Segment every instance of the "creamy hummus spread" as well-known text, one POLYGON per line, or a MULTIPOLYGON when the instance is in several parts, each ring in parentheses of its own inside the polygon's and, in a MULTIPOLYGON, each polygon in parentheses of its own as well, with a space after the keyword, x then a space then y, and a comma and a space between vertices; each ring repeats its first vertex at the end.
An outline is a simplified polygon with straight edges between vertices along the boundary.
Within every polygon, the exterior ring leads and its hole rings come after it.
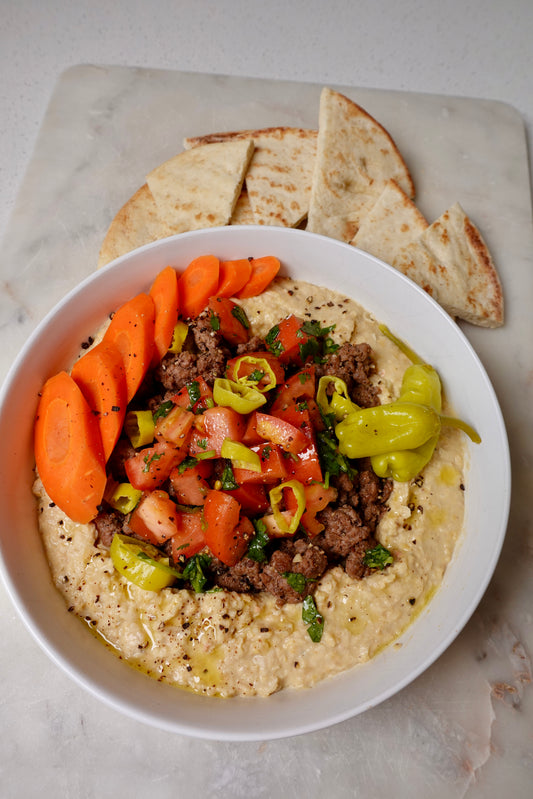
MULTIPOLYGON (((74 524, 50 501, 38 477, 33 488, 39 503, 39 523, 54 583, 65 599, 69 610, 87 622, 124 660, 156 679, 204 694, 223 697, 260 695, 265 697, 281 689, 309 687, 317 682, 366 661, 399 636, 438 588, 462 530, 464 507, 464 444, 460 430, 444 428, 435 454, 421 476, 408 483, 395 483, 377 532, 378 541, 394 554, 394 564, 361 580, 351 580, 340 566, 332 569, 322 577, 314 595, 317 606, 324 619, 324 632, 319 643, 311 641, 301 617, 301 604, 277 605, 275 597, 267 593, 245 594, 222 591, 199 594, 183 589, 167 588, 158 593, 141 590, 116 572, 106 549, 97 546, 95 526, 74 524)), ((242 301, 254 333, 262 335, 289 313, 335 326, 335 341, 367 342, 374 350, 377 368, 374 379, 380 386, 382 403, 397 397, 404 371, 410 362, 379 330, 376 320, 353 300, 326 289, 281 278, 260 297, 242 301)))

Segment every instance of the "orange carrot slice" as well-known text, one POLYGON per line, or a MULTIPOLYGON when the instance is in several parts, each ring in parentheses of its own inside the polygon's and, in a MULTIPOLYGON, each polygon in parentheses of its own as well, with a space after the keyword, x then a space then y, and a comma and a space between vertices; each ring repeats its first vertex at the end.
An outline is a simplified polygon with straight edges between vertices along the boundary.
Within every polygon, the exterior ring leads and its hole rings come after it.
POLYGON ((265 256, 257 259, 252 259, 251 264, 252 270, 250 278, 242 289, 237 293, 236 297, 242 299, 257 296, 265 290, 277 274, 280 268, 280 261, 273 256, 265 256))
POLYGON ((154 302, 155 308, 154 351, 152 360, 153 366, 157 364, 167 352, 170 346, 174 329, 178 319, 178 309, 179 301, 177 273, 173 267, 168 266, 157 275, 149 292, 154 302))
POLYGON ((184 318, 196 318, 207 305, 209 297, 216 295, 219 282, 220 263, 217 257, 210 255, 204 255, 193 260, 178 279, 178 288, 181 306, 181 313, 184 318))
POLYGON ((127 402, 127 387, 125 371, 122 355, 114 344, 103 341, 82 356, 73 366, 71 376, 81 390, 98 422, 102 439, 105 462, 109 458, 119 437, 125 417, 127 402))
POLYGON ((252 271, 251 258, 237 260, 221 261, 220 266, 219 285, 216 293, 218 297, 229 298, 234 297, 243 288, 250 278, 252 271))
POLYGON ((97 515, 98 507, 102 500, 106 484, 106 476, 103 449, 98 422, 77 384, 66 372, 60 372, 45 383, 41 393, 34 429, 34 446, 37 469, 49 496, 73 521, 84 524, 90 521, 97 515))
POLYGON ((127 387, 127 402, 131 400, 139 387, 151 363, 154 345, 155 309, 154 302, 148 294, 141 293, 120 307, 113 317, 111 323, 104 336, 103 340, 116 346, 121 354, 124 364, 127 387))

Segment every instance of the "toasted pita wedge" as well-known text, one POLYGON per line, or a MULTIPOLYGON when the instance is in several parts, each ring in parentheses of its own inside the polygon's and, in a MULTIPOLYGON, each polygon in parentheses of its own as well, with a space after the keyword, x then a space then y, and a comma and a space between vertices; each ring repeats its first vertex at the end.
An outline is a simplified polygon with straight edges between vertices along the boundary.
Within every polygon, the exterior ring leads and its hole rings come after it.
POLYGON ((390 180, 387 184, 375 203, 362 218, 360 227, 351 243, 355 246, 379 258, 387 263, 391 264, 401 249, 411 242, 419 238, 428 227, 428 223, 414 203, 394 180, 390 180))
POLYGON ((156 240, 170 236, 173 232, 169 226, 159 217, 154 199, 147 185, 145 183, 122 207, 114 218, 106 234, 100 250, 97 267, 100 268, 116 258, 136 248, 156 240))
POLYGON ((255 220, 251 206, 248 194, 245 188, 243 188, 235 206, 233 212, 230 222, 233 225, 251 225, 255 224, 255 220))
POLYGON ((147 177, 147 183, 156 203, 158 214, 171 229, 173 233, 228 224, 241 191, 244 178, 254 147, 252 139, 242 139, 233 141, 206 144, 192 150, 182 152, 154 169, 147 177))
POLYGON ((184 146, 190 148, 213 142, 229 141, 244 138, 252 138, 255 148, 245 179, 246 188, 256 224, 295 227, 307 216, 316 151, 317 131, 290 127, 278 127, 255 130, 248 130, 215 134, 185 139, 184 146))
POLYGON ((395 143, 387 131, 361 107, 343 95, 326 87, 321 92, 317 152, 312 187, 307 229, 319 233, 349 242, 353 239, 370 204, 375 202, 389 180, 393 179, 410 198, 414 198, 414 185, 406 165, 395 143))
POLYGON ((393 266, 415 281, 439 302, 449 314, 476 325, 493 328, 503 325, 504 313, 502 287, 489 251, 479 231, 457 202, 431 224, 417 241, 407 245, 394 259, 393 266))

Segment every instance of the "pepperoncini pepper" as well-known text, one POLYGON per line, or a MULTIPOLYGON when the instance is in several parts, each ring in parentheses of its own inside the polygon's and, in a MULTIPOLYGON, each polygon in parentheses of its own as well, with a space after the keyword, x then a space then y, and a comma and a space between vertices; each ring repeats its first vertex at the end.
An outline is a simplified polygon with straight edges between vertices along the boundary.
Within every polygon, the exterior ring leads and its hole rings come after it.
POLYGON ((320 378, 317 393, 317 402, 323 414, 327 415, 332 414, 339 421, 346 417, 350 413, 360 409, 350 398, 346 382, 340 378, 329 375, 325 375, 320 378), (332 383, 335 388, 330 398, 328 395, 328 388, 332 383))
POLYGON ((213 398, 216 404, 222 406, 229 407, 241 414, 248 414, 267 402, 266 397, 259 391, 255 388, 223 378, 216 378, 213 387, 213 398))
POLYGON ((398 339, 385 327, 381 325, 381 330, 402 350, 413 363, 405 371, 398 400, 389 404, 350 412, 336 427, 335 431, 339 441, 339 452, 351 458, 370 457, 373 469, 379 477, 390 477, 401 482, 406 482, 418 475, 430 460, 437 444, 442 426, 452 426, 463 430, 475 443, 479 443, 481 439, 472 427, 461 420, 441 415, 442 405, 442 389, 440 379, 435 369, 421 360, 408 346, 398 339))

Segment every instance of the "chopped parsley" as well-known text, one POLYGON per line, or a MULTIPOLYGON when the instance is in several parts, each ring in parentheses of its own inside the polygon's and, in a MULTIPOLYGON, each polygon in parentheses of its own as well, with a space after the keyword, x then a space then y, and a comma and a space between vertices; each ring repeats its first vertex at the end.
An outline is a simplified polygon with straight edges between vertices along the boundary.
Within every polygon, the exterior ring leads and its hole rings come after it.
POLYGON ((221 480, 221 484, 222 490, 234 490, 239 488, 239 484, 236 482, 232 466, 230 460, 225 460, 224 466, 220 480, 221 480))
POLYGON ((323 633, 324 625, 324 620, 322 616, 318 611, 315 601, 312 595, 308 595, 303 601, 302 608, 302 619, 305 624, 309 625, 307 631, 312 641, 316 643, 320 641, 323 633))
POLYGON ((248 380, 250 380, 254 382, 259 383, 264 376, 265 378, 265 372, 259 369, 255 369, 255 370, 251 372, 248 376, 248 380))
POLYGON ((347 458, 339 451, 337 441, 333 431, 330 427, 322 431, 317 431, 316 435, 318 455, 323 472, 326 476, 326 480, 329 480, 329 476, 337 476, 344 473, 351 477, 355 476, 356 471, 347 458))
POLYGON ((148 473, 150 470, 152 464, 162 458, 162 453, 154 453, 151 457, 148 455, 144 456, 143 461, 144 462, 143 473, 148 473))
POLYGON ((158 408, 154 411, 153 416, 153 421, 156 422, 160 418, 165 418, 169 413, 172 409, 174 404, 170 399, 160 404, 158 408))
POLYGON ((220 320, 218 316, 212 312, 211 311, 210 320, 210 325, 213 331, 219 331, 220 329, 220 320))
POLYGON ((295 572, 283 572, 282 575, 287 581, 288 583, 296 592, 301 594, 305 589, 307 581, 306 577, 303 574, 295 572))
POLYGON ((187 392, 189 399, 190 404, 187 410, 192 410, 197 402, 201 399, 201 393, 200 386, 198 381, 194 380, 186 383, 187 392))
POLYGON ((181 476, 187 469, 195 467, 198 463, 198 461, 195 457, 187 456, 178 466, 178 472, 181 476))
POLYGON ((250 542, 247 553, 247 557, 257 562, 264 562, 268 558, 265 549, 270 540, 264 522, 259 519, 253 521, 255 531, 255 535, 250 542))
POLYGON ((196 593, 200 593, 204 591, 208 582, 208 579, 203 571, 209 566, 211 560, 210 556, 205 554, 200 553, 195 555, 188 560, 182 573, 182 577, 188 580, 196 593))
POLYGON ((242 324, 245 329, 250 329, 250 323, 244 310, 240 305, 236 305, 231 309, 231 313, 234 318, 242 324))
POLYGON ((279 325, 274 325, 267 333, 264 340, 266 344, 269 351, 277 357, 279 357, 284 350, 284 346, 278 339, 280 331, 279 325))
POLYGON ((368 567, 382 570, 387 566, 393 564, 393 554, 379 543, 375 547, 366 551, 363 557, 363 563, 368 567))

